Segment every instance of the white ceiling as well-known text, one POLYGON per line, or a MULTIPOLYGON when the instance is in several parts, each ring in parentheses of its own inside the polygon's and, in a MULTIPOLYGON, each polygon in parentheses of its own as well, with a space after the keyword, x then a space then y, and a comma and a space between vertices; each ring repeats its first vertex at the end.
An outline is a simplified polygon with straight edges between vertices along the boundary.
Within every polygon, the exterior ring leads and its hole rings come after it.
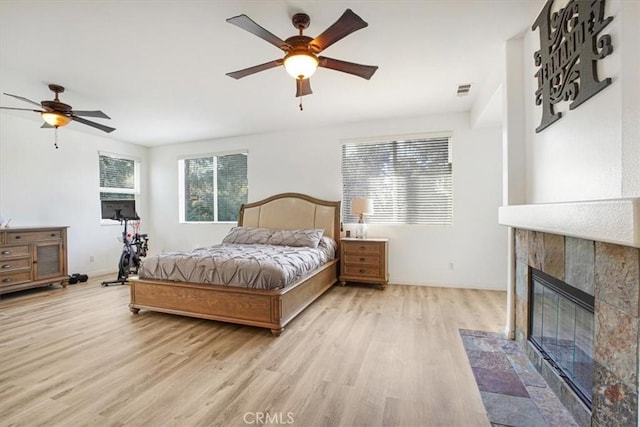
MULTIPOLYGON (((0 0, 0 91, 23 96, 36 101, 54 98, 46 84, 56 83, 67 87, 60 99, 79 110, 101 109, 113 120, 95 120, 118 129, 109 135, 72 121, 74 129, 147 146, 291 129, 306 129, 358 121, 469 110, 483 84, 502 62, 502 42, 529 29, 540 0, 302 1, 298 0, 226 1, 209 0, 63 1, 0 0), (236 80, 224 74, 283 57, 279 49, 224 20, 243 13, 282 39, 297 33, 289 18, 298 11, 311 15, 311 25, 304 33, 314 38, 335 21, 349 7, 370 24, 326 49, 324 56, 380 67, 370 81, 321 67, 311 79, 313 94, 303 98, 304 110, 299 112, 294 80, 280 67, 236 80), (468 97, 456 97, 457 84, 472 83, 468 97)), ((0 96, 0 106, 30 108, 28 104, 7 96, 0 96)), ((1 110, 5 114, 29 117, 36 124, 42 120, 36 113, 1 110)))

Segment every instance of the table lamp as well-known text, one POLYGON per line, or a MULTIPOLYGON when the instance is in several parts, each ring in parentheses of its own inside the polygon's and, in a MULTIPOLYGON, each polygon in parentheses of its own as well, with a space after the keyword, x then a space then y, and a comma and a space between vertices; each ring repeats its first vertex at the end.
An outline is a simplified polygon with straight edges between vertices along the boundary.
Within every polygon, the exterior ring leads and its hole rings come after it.
POLYGON ((363 239, 367 237, 367 226, 364 219, 364 215, 368 215, 373 214, 374 210, 373 205, 373 200, 366 198, 354 198, 351 203, 351 213, 359 216, 358 223, 356 229, 356 238, 363 238, 363 239))

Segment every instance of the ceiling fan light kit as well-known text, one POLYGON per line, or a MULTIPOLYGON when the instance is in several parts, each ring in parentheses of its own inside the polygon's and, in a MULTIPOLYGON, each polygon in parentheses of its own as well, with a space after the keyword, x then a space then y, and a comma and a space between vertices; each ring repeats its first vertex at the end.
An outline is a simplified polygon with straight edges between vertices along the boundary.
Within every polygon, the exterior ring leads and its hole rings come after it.
MULTIPOLYGON (((339 40, 360 29, 367 27, 367 23, 350 9, 347 9, 338 20, 317 37, 313 38, 303 35, 303 30, 307 29, 310 23, 309 15, 302 13, 293 14, 292 24, 300 33, 283 40, 273 34, 243 14, 227 19, 228 22, 241 28, 268 42, 281 50, 286 54, 283 58, 226 74, 233 78, 238 79, 282 65, 290 75, 296 79, 296 97, 301 97, 312 93, 309 79, 315 72, 318 67, 326 68, 354 75, 369 80, 379 67, 353 63, 320 56, 316 56, 321 52, 339 40)), ((302 102, 299 107, 302 111, 302 102)))
POLYGON ((291 52, 284 57, 284 66, 289 75, 297 79, 306 79, 312 76, 315 72, 319 63, 318 59, 313 54, 306 52, 291 52))
POLYGON ((49 125, 53 127, 61 127, 65 126, 70 123, 72 119, 68 116, 62 113, 56 112, 42 112, 41 115, 44 121, 49 125))

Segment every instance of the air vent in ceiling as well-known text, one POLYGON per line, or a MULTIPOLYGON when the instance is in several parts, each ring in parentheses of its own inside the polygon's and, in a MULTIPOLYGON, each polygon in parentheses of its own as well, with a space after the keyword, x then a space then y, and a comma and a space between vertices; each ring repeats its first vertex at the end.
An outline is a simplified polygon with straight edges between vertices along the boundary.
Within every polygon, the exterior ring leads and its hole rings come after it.
POLYGON ((459 84, 457 90, 457 96, 464 96, 468 95, 469 92, 471 87, 471 84, 459 84))

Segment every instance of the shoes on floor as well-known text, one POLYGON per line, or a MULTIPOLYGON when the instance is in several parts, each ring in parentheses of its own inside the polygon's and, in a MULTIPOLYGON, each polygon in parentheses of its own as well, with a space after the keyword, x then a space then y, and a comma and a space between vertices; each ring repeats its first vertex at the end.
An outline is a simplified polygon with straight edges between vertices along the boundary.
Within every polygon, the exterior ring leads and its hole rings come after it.
POLYGON ((69 276, 68 283, 71 284, 75 284, 79 282, 86 282, 88 279, 88 275, 84 274, 74 273, 75 274, 69 276))

